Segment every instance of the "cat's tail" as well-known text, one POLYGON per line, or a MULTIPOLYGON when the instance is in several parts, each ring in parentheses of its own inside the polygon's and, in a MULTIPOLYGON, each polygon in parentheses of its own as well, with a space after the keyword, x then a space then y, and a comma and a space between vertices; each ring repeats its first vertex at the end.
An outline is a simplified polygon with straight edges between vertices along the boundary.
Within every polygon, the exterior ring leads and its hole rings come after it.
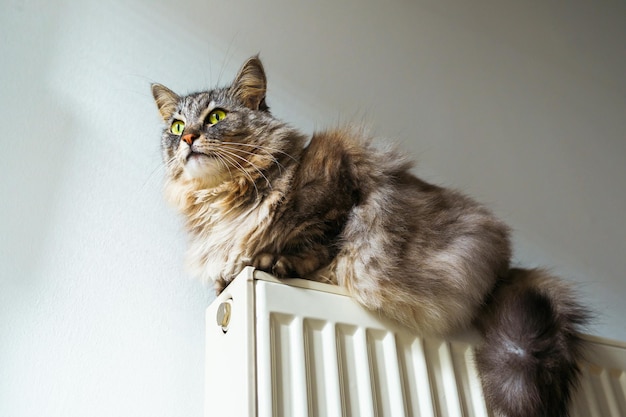
POLYGON ((577 384, 584 347, 579 333, 590 317, 589 312, 576 301, 573 293, 565 283, 542 270, 512 269, 495 290, 477 323, 484 335, 484 343, 477 349, 476 359, 483 386, 485 397, 490 407, 504 417, 567 417, 571 393, 577 384))

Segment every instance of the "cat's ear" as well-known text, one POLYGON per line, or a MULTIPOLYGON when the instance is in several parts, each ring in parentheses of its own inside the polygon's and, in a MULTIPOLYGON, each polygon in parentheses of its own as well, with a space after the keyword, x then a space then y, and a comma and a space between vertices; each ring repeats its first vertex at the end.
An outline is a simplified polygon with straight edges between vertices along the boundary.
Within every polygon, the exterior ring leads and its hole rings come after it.
POLYGON ((239 71, 230 89, 234 96, 237 98, 247 107, 254 110, 267 110, 265 99, 267 84, 265 73, 261 62, 258 56, 254 56, 246 61, 239 71))
POLYGON ((152 93, 157 106, 163 120, 167 122, 171 118, 173 114, 176 110, 177 105, 180 99, 178 95, 166 87, 160 84, 155 83, 151 85, 152 93))

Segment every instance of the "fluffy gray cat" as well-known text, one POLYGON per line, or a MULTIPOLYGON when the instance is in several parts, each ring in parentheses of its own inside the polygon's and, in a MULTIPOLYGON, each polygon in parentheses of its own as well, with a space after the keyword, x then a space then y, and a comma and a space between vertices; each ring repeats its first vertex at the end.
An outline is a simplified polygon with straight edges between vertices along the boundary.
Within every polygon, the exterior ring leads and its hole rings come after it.
POLYGON ((362 130, 351 128, 330 130, 308 137, 273 116, 266 105, 266 76, 258 56, 245 62, 231 86, 182 96, 159 84, 152 84, 152 92, 165 125, 161 146, 166 167, 165 196, 185 217, 190 239, 188 258, 190 269, 202 279, 213 282, 218 293, 246 266, 253 266, 281 277, 298 277, 341 285, 362 305, 407 325, 420 334, 442 335, 475 325, 485 335, 476 357, 488 406, 501 417, 567 417, 569 399, 578 377, 583 344, 577 333, 587 319, 587 313, 564 282, 539 270, 510 269, 509 229, 485 207, 457 192, 424 182, 410 172, 413 163, 397 151, 376 149, 362 130))

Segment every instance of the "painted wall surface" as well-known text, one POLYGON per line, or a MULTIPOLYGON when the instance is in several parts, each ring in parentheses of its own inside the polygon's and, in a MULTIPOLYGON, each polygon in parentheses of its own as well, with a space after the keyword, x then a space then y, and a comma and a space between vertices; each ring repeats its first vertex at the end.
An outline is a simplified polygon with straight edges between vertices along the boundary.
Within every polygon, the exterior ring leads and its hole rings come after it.
POLYGON ((516 260, 528 266, 546 265, 579 285, 582 295, 597 310, 597 322, 589 332, 626 341, 626 184, 626 24, 626 4, 616 1, 545 2, 432 0, 258 1, 145 0, 84 1, 4 0, 0 5, 0 145, 0 416, 202 416, 204 311, 213 297, 212 290, 193 280, 182 268, 185 239, 178 216, 161 201, 160 122, 148 88, 156 80, 182 93, 229 81, 245 58, 260 51, 270 78, 269 103, 275 114, 308 132, 344 121, 366 121, 378 135, 396 140, 419 161, 416 171, 426 179, 466 191, 489 205, 515 229, 516 260))

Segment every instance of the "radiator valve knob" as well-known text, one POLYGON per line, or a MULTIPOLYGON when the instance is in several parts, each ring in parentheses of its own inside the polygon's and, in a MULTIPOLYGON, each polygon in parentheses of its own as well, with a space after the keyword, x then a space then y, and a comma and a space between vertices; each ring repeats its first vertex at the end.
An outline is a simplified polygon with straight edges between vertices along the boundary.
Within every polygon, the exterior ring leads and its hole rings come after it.
POLYGON ((217 313, 216 317, 217 325, 221 327, 223 332, 226 333, 228 329, 229 321, 230 323, 232 304, 232 300, 228 300, 221 303, 218 307, 217 313))

